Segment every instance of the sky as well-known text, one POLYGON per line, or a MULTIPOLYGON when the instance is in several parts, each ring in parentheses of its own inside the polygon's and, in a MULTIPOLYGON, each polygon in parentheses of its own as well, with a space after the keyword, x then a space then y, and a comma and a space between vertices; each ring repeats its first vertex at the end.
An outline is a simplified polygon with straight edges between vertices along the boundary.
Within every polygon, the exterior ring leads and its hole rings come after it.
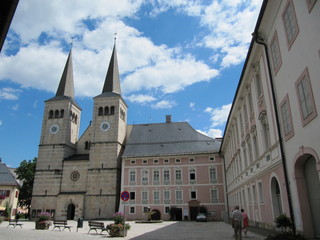
POLYGON ((30 160, 37 156, 45 101, 55 95, 69 51, 72 45, 74 83, 76 100, 82 109, 80 127, 80 135, 84 132, 92 118, 93 98, 101 93, 115 40, 120 74, 122 95, 128 105, 127 124, 165 123, 165 115, 172 115, 172 122, 187 122, 196 130, 211 137, 222 137, 227 119, 232 103, 254 29, 263 0, 71 0, 20 0, 0 55, 0 159, 10 167, 18 167, 23 160, 30 160))

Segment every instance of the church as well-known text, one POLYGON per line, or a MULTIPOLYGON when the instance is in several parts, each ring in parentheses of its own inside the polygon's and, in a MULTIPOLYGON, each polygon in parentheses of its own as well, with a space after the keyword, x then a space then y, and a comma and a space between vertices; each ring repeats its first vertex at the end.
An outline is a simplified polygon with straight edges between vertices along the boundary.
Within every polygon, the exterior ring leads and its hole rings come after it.
POLYGON ((219 155, 221 139, 214 139, 197 132, 186 122, 173 122, 169 114, 163 123, 127 125, 127 105, 121 94, 116 48, 114 44, 111 58, 101 94, 94 97, 93 118, 91 123, 79 138, 79 132, 81 113, 81 108, 75 100, 71 49, 55 96, 45 101, 45 105, 32 198, 31 218, 35 218, 42 211, 50 212, 53 218, 60 219, 75 220, 81 217, 85 219, 110 219, 114 213, 120 210, 125 212, 128 219, 146 219, 144 212, 149 209, 156 213, 153 218, 167 220, 171 219, 180 220, 195 220, 198 212, 202 209, 207 213, 209 220, 221 219, 226 211, 225 201, 223 163, 219 155), (125 202, 120 197, 122 191, 129 191, 130 198, 125 202))

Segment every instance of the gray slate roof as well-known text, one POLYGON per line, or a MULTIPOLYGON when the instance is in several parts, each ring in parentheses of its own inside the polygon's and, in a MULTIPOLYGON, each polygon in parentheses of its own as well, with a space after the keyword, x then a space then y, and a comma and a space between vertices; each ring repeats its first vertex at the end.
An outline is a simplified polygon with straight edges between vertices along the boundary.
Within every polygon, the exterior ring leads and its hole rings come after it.
POLYGON ((10 171, 10 170, 6 165, 5 163, 0 163, 0 185, 5 186, 18 186, 18 184, 13 175, 10 171))
POLYGON ((200 133, 195 130, 186 122, 178 122, 172 123, 145 124, 133 125, 128 137, 123 157, 136 157, 157 156, 180 155, 190 154, 213 153, 217 153, 219 150, 221 142, 200 133))

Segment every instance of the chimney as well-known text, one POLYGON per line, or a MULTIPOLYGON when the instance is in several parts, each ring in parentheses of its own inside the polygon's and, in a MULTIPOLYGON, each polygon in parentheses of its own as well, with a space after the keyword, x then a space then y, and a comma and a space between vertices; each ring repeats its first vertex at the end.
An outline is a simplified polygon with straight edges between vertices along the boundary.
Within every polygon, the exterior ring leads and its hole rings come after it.
POLYGON ((171 115, 166 115, 166 123, 171 123, 172 122, 171 119, 171 115))

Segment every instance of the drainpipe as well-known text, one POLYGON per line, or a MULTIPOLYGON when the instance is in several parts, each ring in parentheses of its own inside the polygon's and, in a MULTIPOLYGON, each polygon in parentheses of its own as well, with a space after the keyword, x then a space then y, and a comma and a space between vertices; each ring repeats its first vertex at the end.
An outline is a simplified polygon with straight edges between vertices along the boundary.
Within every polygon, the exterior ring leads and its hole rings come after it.
POLYGON ((258 44, 263 45, 265 50, 269 76, 271 89, 273 103, 274 105, 276 125, 277 125, 277 130, 281 155, 282 162, 284 171, 285 183, 287 190, 287 194, 289 206, 289 209, 292 222, 292 227, 293 233, 296 233, 296 229, 295 225, 293 209, 292 203, 291 192, 289 184, 288 172, 285 155, 282 137, 281 133, 280 126, 279 114, 277 104, 274 87, 271 69, 271 66, 269 56, 268 47, 263 38, 259 36, 257 32, 256 31, 251 35, 253 36, 253 40, 258 44))
POLYGON ((228 221, 229 223, 230 215, 229 205, 228 194, 228 188, 227 184, 226 171, 225 160, 224 156, 225 155, 221 156, 223 161, 224 174, 224 178, 225 192, 224 196, 226 201, 226 205, 228 217, 228 221))

